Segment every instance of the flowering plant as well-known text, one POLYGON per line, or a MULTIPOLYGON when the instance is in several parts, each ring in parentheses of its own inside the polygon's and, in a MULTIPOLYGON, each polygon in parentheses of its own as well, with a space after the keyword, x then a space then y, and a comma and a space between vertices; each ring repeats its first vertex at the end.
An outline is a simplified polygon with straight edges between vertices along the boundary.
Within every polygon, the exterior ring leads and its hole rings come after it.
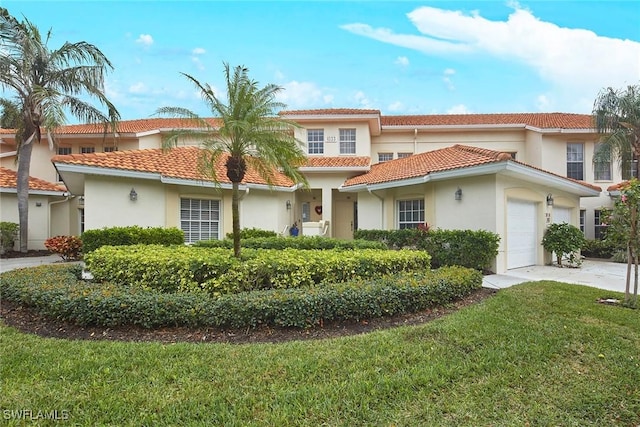
POLYGON ((77 260, 80 258, 80 252, 82 248, 82 241, 79 237, 73 236, 56 236, 46 240, 44 243, 45 247, 50 251, 59 255, 64 261, 77 260))

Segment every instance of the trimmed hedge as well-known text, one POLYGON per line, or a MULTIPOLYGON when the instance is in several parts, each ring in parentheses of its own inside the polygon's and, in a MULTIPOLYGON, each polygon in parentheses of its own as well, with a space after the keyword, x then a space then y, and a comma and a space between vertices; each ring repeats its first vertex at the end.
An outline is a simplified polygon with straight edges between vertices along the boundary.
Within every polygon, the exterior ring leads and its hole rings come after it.
MULTIPOLYGON (((316 249, 322 250, 335 249, 349 250, 354 249, 386 249, 387 247, 384 243, 362 239, 358 240, 344 240, 317 236, 283 237, 280 236, 276 237, 262 237, 242 238, 241 243, 242 248, 259 249, 284 249, 288 248, 309 250, 316 249)), ((223 240, 214 240, 200 241, 193 244, 196 247, 221 248, 225 248, 229 249, 233 248, 233 241, 228 238, 223 240)))
POLYGON ((109 281, 116 284, 141 286, 166 292, 189 291, 205 289, 215 295, 219 295, 260 289, 281 288, 293 288, 328 282, 338 282, 360 277, 369 277, 402 271, 423 270, 430 268, 430 257, 427 253, 404 250, 399 251, 377 250, 344 251, 336 250, 253 250, 247 249, 243 251, 243 259, 239 260, 233 257, 232 251, 219 248, 202 248, 182 246, 166 247, 155 245, 138 245, 122 247, 104 246, 85 256, 86 266, 97 282, 109 281))
POLYGON ((83 245, 83 250, 85 254, 93 251, 103 246, 120 246, 142 244, 157 244, 166 246, 184 244, 184 231, 174 227, 170 228, 156 227, 143 228, 139 226, 129 226, 127 227, 113 227, 96 230, 87 230, 82 233, 81 237, 83 245))
MULTIPOLYGON (((276 237, 280 235, 274 231, 255 228, 245 228, 240 230, 240 238, 243 239, 253 238, 276 237)), ((233 239, 233 233, 227 233, 226 236, 227 239, 233 239)))
POLYGON ((124 286, 107 283, 99 285, 77 279, 78 266, 48 265, 2 273, 0 288, 2 299, 35 308, 38 314, 82 325, 114 326, 135 325, 147 328, 167 326, 206 326, 244 328, 265 325, 284 327, 309 327, 320 325, 325 321, 360 320, 411 312, 444 305, 468 295, 482 286, 482 275, 477 271, 460 267, 447 267, 439 270, 396 274, 371 280, 361 280, 331 285, 295 289, 256 291, 214 298, 204 293, 165 293, 133 286, 124 286))
POLYGON ((431 255, 431 261, 433 268, 457 265, 484 271, 489 269, 498 253, 500 237, 495 233, 483 230, 432 230, 426 231, 418 229, 405 229, 401 230, 358 230, 354 232, 354 237, 358 239, 374 240, 385 243, 391 249, 396 249, 408 247, 426 251, 431 255))

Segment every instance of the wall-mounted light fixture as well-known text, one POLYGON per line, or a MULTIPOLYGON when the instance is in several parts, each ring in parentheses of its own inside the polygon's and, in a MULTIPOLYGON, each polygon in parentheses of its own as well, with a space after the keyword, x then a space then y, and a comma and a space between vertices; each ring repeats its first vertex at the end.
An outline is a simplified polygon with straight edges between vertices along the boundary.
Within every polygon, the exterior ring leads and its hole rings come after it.
POLYGON ((455 200, 460 201, 462 198, 462 193, 463 195, 461 188, 459 188, 455 191, 454 196, 455 194, 455 200))
POLYGON ((35 205, 36 207, 40 207, 42 206, 42 202, 36 202, 35 205))
POLYGON ((546 197, 546 202, 547 206, 552 206, 554 205, 554 201, 553 197, 551 193, 548 193, 546 197))
POLYGON ((291 210, 292 206, 290 200, 287 200, 286 203, 286 208, 287 210, 291 210))
POLYGON ((129 194, 130 200, 132 201, 136 201, 138 197, 138 195, 134 188, 132 188, 129 194))

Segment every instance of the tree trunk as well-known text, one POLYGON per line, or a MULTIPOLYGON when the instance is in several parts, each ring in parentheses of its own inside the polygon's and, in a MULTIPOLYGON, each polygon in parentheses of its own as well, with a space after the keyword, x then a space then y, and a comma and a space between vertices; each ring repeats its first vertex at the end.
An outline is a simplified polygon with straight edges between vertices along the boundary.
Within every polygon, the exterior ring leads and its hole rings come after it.
POLYGON ((630 292, 631 276, 632 262, 632 258, 633 254, 632 253, 631 245, 629 242, 627 249, 627 270, 626 275, 625 298, 625 303, 629 303, 630 299, 630 292))
POLYGON ((19 228, 20 252, 26 253, 28 250, 28 211, 29 185, 30 165, 32 152, 34 141, 33 140, 22 144, 19 150, 18 158, 17 179, 16 185, 17 189, 19 224, 19 228))
POLYGON ((240 242, 240 233, 239 210, 239 182, 232 182, 232 227, 233 237, 234 255, 236 258, 240 258, 241 251, 240 242))
POLYGON ((639 274, 638 269, 638 253, 634 254, 634 291, 633 296, 630 302, 631 307, 636 307, 637 305, 638 287, 639 274))

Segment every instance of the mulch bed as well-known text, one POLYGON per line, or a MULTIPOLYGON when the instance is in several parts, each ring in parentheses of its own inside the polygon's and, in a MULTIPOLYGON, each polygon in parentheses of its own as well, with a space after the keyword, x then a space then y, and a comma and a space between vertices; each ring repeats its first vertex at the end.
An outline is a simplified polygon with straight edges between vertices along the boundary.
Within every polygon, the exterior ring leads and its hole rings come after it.
POLYGON ((301 340, 323 339, 361 334, 377 330, 407 325, 416 325, 425 323, 456 311, 462 308, 482 301, 494 295, 497 291, 493 289, 481 288, 470 295, 446 307, 435 308, 419 312, 355 322, 328 322, 318 327, 303 329, 262 327, 239 330, 235 329, 168 327, 153 329, 129 326, 125 327, 112 327, 80 326, 43 317, 29 309, 3 300, 0 305, 0 316, 6 325, 16 328, 22 332, 41 336, 77 340, 104 340, 138 342, 152 342, 173 343, 180 342, 203 343, 234 343, 238 344, 263 342, 274 343, 301 340))
POLYGON ((31 257, 40 257, 53 255, 53 253, 48 250, 30 250, 25 253, 18 251, 8 251, 0 255, 0 259, 16 258, 31 257))

